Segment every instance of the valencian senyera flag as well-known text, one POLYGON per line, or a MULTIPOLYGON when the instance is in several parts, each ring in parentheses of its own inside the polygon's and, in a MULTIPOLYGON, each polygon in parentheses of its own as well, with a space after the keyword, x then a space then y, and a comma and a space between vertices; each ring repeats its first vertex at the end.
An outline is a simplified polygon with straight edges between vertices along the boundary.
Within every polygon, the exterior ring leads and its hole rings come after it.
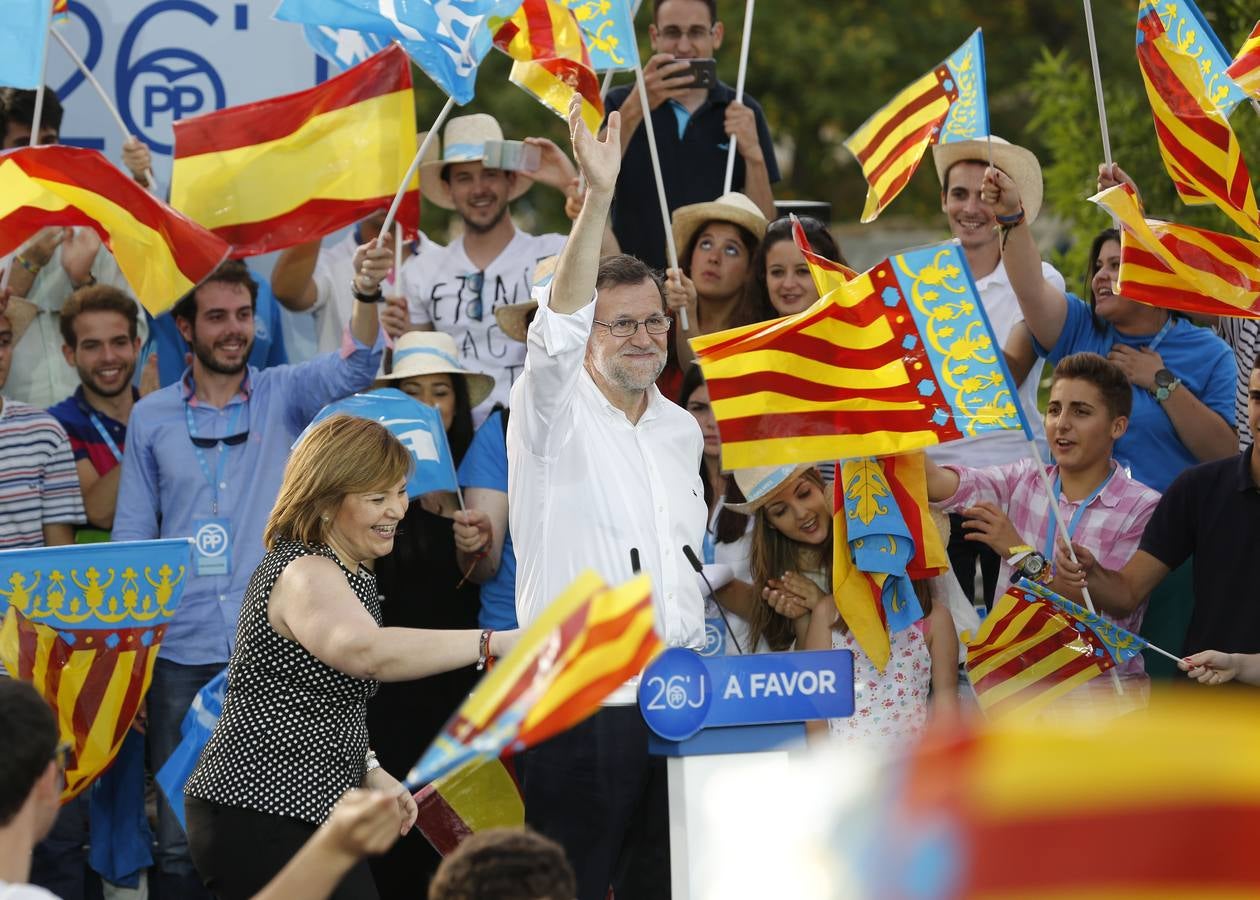
POLYGON ((993 431, 1022 429, 1031 436, 999 343, 994 337, 960 246, 951 241, 898 253, 836 289, 800 314, 691 339, 707 384, 721 435, 723 467, 731 469, 897 454, 993 431))
POLYGON ((857 272, 844 264, 828 259, 814 251, 802 226, 796 216, 792 213, 791 218, 794 243, 805 258, 815 287, 820 297, 841 286, 846 282, 858 276, 857 272))
POLYGON ((892 201, 911 179, 928 147, 933 144, 977 139, 989 134, 987 96, 982 31, 978 29, 957 50, 933 69, 902 90, 858 128, 843 143, 857 160, 869 187, 861 222, 872 222, 892 201))
POLYGON ((1021 579, 1000 597, 974 636, 965 632, 961 637, 967 648, 967 672, 982 710, 991 718, 1015 713, 1029 715, 1041 711, 1053 701, 1138 654, 1148 644, 1142 638, 1029 580, 1021 579))
POLYGON ((1113 214, 1121 225, 1121 261, 1116 294, 1153 306, 1192 313, 1260 318, 1260 243, 1203 229, 1144 218, 1138 200, 1128 185, 1119 185, 1093 196, 1091 200, 1113 214))
POLYGON ((523 632, 512 652, 498 662, 454 715, 405 779, 412 788, 433 780, 477 758, 491 758, 518 752, 569 728, 593 714, 606 696, 629 678, 639 674, 664 646, 654 627, 650 577, 642 575, 611 589, 593 572, 585 572, 523 632))
POLYGON ((1193 0, 1139 0, 1139 16, 1150 10, 1157 15, 1172 44, 1177 50, 1193 59, 1201 82, 1203 95, 1226 117, 1230 116, 1236 107, 1246 99, 1246 95, 1229 72, 1230 55, 1204 15, 1193 0))
POLYGON ((833 590, 836 605, 851 633, 875 666, 882 672, 890 657, 890 633, 905 629, 924 617, 912 580, 930 578, 947 570, 948 560, 941 536, 931 520, 926 493, 926 480, 923 452, 892 457, 845 460, 838 465, 835 492, 833 590))
POLYGON ((1237 138, 1225 115, 1207 94, 1198 57, 1181 49, 1167 31, 1155 7, 1146 3, 1139 12, 1137 35, 1137 55, 1154 121, 1158 146, 1166 169, 1181 199, 1189 205, 1214 204, 1239 227, 1254 237, 1260 238, 1260 215, 1248 170, 1237 138))
POLYGON ((65 775, 63 802, 79 794, 111 764, 130 728, 146 692, 165 632, 179 605, 191 557, 191 541, 180 539, 79 545, 0 552, 0 571, 6 573, 0 592, 0 657, 10 676, 32 683, 56 714, 61 739, 71 747, 65 775))
MULTIPOLYGON (((232 253, 239 257, 265 253, 315 239, 357 221, 390 204, 416 152, 414 104, 409 62, 401 49, 392 46, 355 67, 305 91, 177 121, 174 125, 174 157, 172 173, 172 204, 235 246, 232 253)), ((399 220, 412 229, 418 224, 418 180, 412 180, 399 213, 399 220)))
POLYGON ((621 70, 633 70, 639 63, 637 42, 634 29, 631 0, 559 0, 562 4, 572 11, 583 33, 584 41, 590 54, 593 67, 596 71, 621 70))
POLYGON ((13 252, 39 229, 50 224, 92 227, 110 250, 135 295, 150 313, 158 316, 215 269, 229 255, 227 243, 156 198, 96 151, 64 146, 39 146, 19 149, 0 156, 0 256, 13 252))
POLYGON ((575 93, 582 97, 582 119, 593 134, 597 132, 603 119, 604 109, 598 80, 574 13, 555 0, 524 0, 519 9, 494 34, 494 45, 515 60, 508 79, 558 115, 567 119, 569 104, 575 93))
POLYGON ((1260 100, 1260 21, 1258 21, 1243 45, 1226 70, 1226 74, 1250 97, 1255 100, 1260 100))
POLYGON ((304 24, 373 34, 397 43, 437 86, 461 105, 473 100, 478 66, 492 47, 492 31, 515 12, 522 0, 282 0, 274 18, 304 24))

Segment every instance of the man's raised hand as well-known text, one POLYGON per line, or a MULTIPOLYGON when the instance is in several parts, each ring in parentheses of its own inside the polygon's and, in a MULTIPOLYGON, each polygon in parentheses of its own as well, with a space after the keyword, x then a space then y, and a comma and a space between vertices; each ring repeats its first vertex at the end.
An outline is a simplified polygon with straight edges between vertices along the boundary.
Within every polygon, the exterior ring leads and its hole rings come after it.
POLYGON ((569 108, 569 130, 575 157, 581 170, 587 181, 589 192, 611 195, 615 186, 621 163, 620 125, 620 114, 615 111, 609 115, 602 139, 593 137, 581 118, 581 96, 575 93, 569 108))

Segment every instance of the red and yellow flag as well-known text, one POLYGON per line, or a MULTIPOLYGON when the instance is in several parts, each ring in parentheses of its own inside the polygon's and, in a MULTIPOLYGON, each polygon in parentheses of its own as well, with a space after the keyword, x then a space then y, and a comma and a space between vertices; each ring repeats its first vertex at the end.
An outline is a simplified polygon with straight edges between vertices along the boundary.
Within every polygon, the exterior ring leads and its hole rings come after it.
POLYGON ((582 119, 593 134, 597 132, 603 119, 604 108, 599 85, 580 27, 573 13, 563 5, 552 0, 525 0, 514 15, 503 24, 494 35, 495 46, 514 59, 510 80, 563 118, 567 118, 569 104, 575 92, 582 97, 582 119))
POLYGON ((524 826, 524 808, 519 786, 512 771, 510 760, 477 758, 431 782, 414 794, 418 809, 416 826, 440 855, 447 856, 469 835, 491 828, 524 826))
POLYGON ((1260 239, 1260 212, 1237 137, 1226 118, 1208 96, 1195 58, 1179 49, 1169 37, 1155 7, 1147 3, 1138 16, 1137 55, 1153 117, 1161 157, 1181 199, 1189 205, 1214 204, 1248 234, 1260 239))
POLYGON ((1144 218, 1137 199, 1127 186, 1119 185, 1090 198, 1113 214, 1121 223, 1121 264, 1116 292, 1125 297, 1162 308, 1214 315, 1260 318, 1260 243, 1202 229, 1144 218))
MULTIPOLYGON (((269 252, 308 241, 354 223, 390 204, 416 152, 414 105, 409 58, 401 48, 393 44, 362 63, 306 91, 176 121, 171 203, 234 245, 233 255, 241 257, 269 252)), ((418 222, 418 180, 412 181, 399 214, 400 221, 412 228, 418 222)))
POLYGON ((52 9, 52 24, 57 25, 61 25, 69 21, 69 0, 53 0, 52 9))
POLYGON ((821 298, 859 275, 857 271, 841 263, 829 259, 814 251, 800 222, 793 213, 791 218, 794 243, 805 258, 818 294, 821 298))
POLYGON ((0 157, 0 256, 12 252, 41 227, 52 225, 79 225, 93 228, 112 253, 135 296, 155 316, 167 309, 217 267, 228 254, 228 244, 151 195, 97 151, 61 146, 39 146, 15 150, 0 157))
POLYGON ((1254 99, 1260 100, 1260 20, 1256 25, 1231 63, 1225 70, 1227 75, 1246 93, 1254 99))

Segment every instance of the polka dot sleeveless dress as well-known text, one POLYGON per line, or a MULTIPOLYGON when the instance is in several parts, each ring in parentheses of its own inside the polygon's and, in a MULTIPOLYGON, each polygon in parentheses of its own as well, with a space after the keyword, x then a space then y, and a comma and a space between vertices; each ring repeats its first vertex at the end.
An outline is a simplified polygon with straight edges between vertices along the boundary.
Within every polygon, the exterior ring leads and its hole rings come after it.
POLYGON ((374 575, 365 571, 349 572, 330 548, 281 540, 263 557, 248 586, 238 622, 236 647, 228 666, 228 687, 220 720, 184 790, 187 795, 215 803, 321 824, 344 791, 362 784, 368 747, 366 702, 376 691, 379 682, 351 677, 323 663, 298 644, 278 634, 267 619, 268 602, 274 584, 287 565, 305 555, 321 555, 336 562, 361 603, 380 626, 380 604, 374 575))

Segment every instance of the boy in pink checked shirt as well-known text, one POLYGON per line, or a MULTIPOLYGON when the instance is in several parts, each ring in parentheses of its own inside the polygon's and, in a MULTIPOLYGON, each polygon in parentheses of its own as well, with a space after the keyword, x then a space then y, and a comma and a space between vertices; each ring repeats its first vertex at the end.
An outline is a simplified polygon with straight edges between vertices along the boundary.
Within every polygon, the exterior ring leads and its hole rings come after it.
MULTIPOLYGON (((1107 568, 1121 568, 1137 550, 1143 530, 1159 499, 1158 493, 1134 480, 1112 459, 1113 444, 1125 433, 1132 404, 1131 386, 1120 368, 1093 352, 1065 356, 1056 367, 1044 421, 1047 439, 1055 464, 1046 469, 1057 498, 1057 511, 1074 542, 1088 547, 1107 568)), ((928 499, 948 512, 960 512, 966 517, 967 539, 984 543, 1004 558, 999 586, 1022 574, 1032 575, 1054 557, 1055 529, 1048 496, 1031 458, 1004 465, 981 468, 927 465, 928 499)), ((1146 610, 1145 598, 1131 615, 1113 621, 1136 634, 1146 610)), ((1056 577, 1049 582, 1049 588, 1083 605, 1081 593, 1056 577)), ((1117 669, 1122 677, 1141 677, 1145 672, 1140 654, 1117 669)))

